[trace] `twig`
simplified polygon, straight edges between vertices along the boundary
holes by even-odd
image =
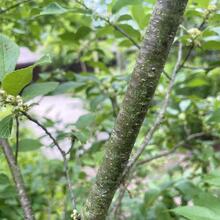
[[[128,181],[122,186],[121,187],[119,191],[119,194],[117,198],[116,202],[113,207],[111,211],[109,212],[112,213],[115,218],[116,219],[117,219],[117,215],[118,216],[122,201],[124,197],[129,184],[129,181]],[[127,176],[127,180],[130,179],[131,179],[131,175],[130,174],[128,178]]]
[[[218,65],[209,67],[205,67],[199,66],[198,67],[188,66],[184,65],[182,68],[194,70],[203,70],[207,72],[208,72],[217,67],[218,67]]]
[[[66,152],[62,150],[62,149],[59,144],[53,136],[47,129],[47,128],[35,119],[30,116],[30,115],[25,112],[23,112],[21,113],[31,121],[39,126],[49,137],[53,142],[54,144],[57,148],[61,154],[63,159],[64,169],[64,171],[67,183],[67,187],[70,194],[72,205],[74,210],[75,208],[76,210],[76,200],[73,191],[73,187],[71,181],[71,180],[68,169],[68,161],[66,156]]]
[[[0,14],[6,13],[7,12],[20,6],[23,4],[33,1],[31,0],[26,0],[22,1],[12,5],[9,7],[3,10],[0,10]]]
[[[31,121],[38,125],[43,131],[44,129],[44,131],[50,138],[53,142],[56,147],[57,147],[60,152],[62,156],[65,155],[65,151],[63,151],[61,147],[60,148],[59,144],[49,131],[48,131],[46,127],[45,127],[37,120],[33,118],[28,114],[26,112],[22,112],[23,115]]]
[[[94,14],[100,19],[104,21],[111,26],[117,31],[121,33],[124,36],[130,41],[131,41],[133,45],[137,47],[139,50],[140,48],[140,47],[136,41],[126,32],[121,28],[110,20],[110,18],[104,17],[96,13]],[[79,4],[87,10],[90,11],[92,11],[92,9],[91,9],[83,2],[79,0],[75,0],[75,2]]]
[[[15,163],[17,164],[18,159],[19,147],[19,120],[18,116],[15,116],[16,126],[16,142],[15,157]]]
[[[191,45],[190,46],[188,51],[186,55],[181,64],[181,66],[180,64],[177,70],[177,72],[179,72],[185,64],[189,58],[195,45],[195,42],[196,38],[194,38]],[[204,18],[202,22],[198,27],[199,30],[203,30],[204,26],[209,18],[209,17],[211,13],[211,10]]]
[[[101,18],[104,20],[110,25],[117,31],[121,33],[123,35],[129,40],[133,43],[133,45],[137,47],[139,50],[140,48],[140,47],[136,41],[131,37],[121,28],[117,25],[112,22],[111,22],[109,18],[105,19],[107,18]]]
[[[168,156],[176,152],[178,148],[185,144],[187,142],[196,138],[204,136],[204,133],[202,132],[200,133],[196,133],[188,136],[185,140],[181,141],[174,146],[171,150],[158,154],[150,158],[140,161],[136,163],[136,166],[139,166],[144,164],[149,163],[160,158]],[[120,207],[124,196],[126,191],[129,184],[129,179],[131,179],[132,175],[135,170],[134,167],[128,174],[126,177],[126,183],[125,181],[119,191],[119,194],[116,200],[116,203],[113,208],[111,212],[115,214],[113,215],[117,215],[118,211]]]
[[[204,134],[203,132],[199,132],[201,133],[197,133],[189,135],[185,140],[181,141],[174,146],[172,150],[164,152],[147,159],[137,162],[137,166],[145,164],[157,159],[170,155],[176,152],[177,149],[187,142],[191,140],[205,135]]]
[[[164,75],[170,80],[172,80],[168,73],[164,70],[163,71]]]
[[[25,220],[32,220],[36,219],[34,217],[33,211],[32,213],[31,203],[27,195],[24,182],[20,169],[16,163],[14,155],[10,145],[9,145],[8,141],[4,139],[0,139],[0,145],[2,146],[3,152],[7,161],[9,167],[15,183],[17,192],[24,214]]]

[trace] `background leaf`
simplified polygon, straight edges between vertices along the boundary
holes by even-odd
[[[67,12],[67,9],[64,8],[57,3],[56,2],[52,2],[54,3],[51,3],[45,7],[43,9],[40,13],[40,15],[51,15],[62,14]]]
[[[207,208],[198,206],[194,206],[192,207],[188,206],[184,206],[182,207],[178,207],[172,210],[174,212],[179,215],[186,217],[187,219],[194,220],[219,220],[219,216],[214,213],[214,212]]]
[[[19,143],[19,151],[22,152],[26,152],[36,150],[40,148],[41,146],[42,148],[42,146],[41,142],[37,139],[22,139]]]
[[[14,70],[16,65],[17,60],[19,56],[19,47],[12,41],[7,37],[4,35],[0,34],[0,80],[1,82],[5,74]]]
[[[29,84],[32,80],[32,74],[34,66],[31,66],[29,67],[17,70],[6,75],[3,80],[2,82],[2,86],[3,88],[7,93],[15,96],[19,94],[24,87]]]
[[[129,5],[137,5],[142,3],[142,1],[140,0],[117,0],[113,6],[112,8],[112,12],[115,13],[121,9],[122,8]]]
[[[40,83],[36,83],[32,84],[25,88],[23,92],[22,91],[22,96],[25,101],[27,101],[34,98],[34,97],[41,96],[45,95],[55,90],[59,84],[60,83],[54,82],[42,82]]]
[[[4,118],[0,121],[0,138],[8,138],[10,137],[13,123],[13,120],[12,115],[10,115]]]

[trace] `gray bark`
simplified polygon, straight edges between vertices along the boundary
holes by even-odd
[[[3,139],[0,139],[0,145],[2,146],[3,152],[7,161],[16,186],[16,188],[20,202],[21,205],[24,213],[24,219],[27,220],[33,220],[35,219],[31,208],[31,204],[27,195],[26,191],[25,186],[21,172],[17,164],[16,163],[15,158],[13,154],[12,150],[7,140]]]
[[[82,220],[104,220],[106,216],[113,197],[116,190],[120,184],[121,178],[128,161],[137,136],[148,109],[158,83],[161,73],[162,72],[171,46],[182,18],[185,8],[187,4],[187,0],[158,0],[155,6],[153,14],[148,28],[144,37],[132,76],[123,102],[110,138],[105,144],[106,152],[102,164],[101,164],[96,177],[96,181],[90,192],[89,196],[82,210]]]

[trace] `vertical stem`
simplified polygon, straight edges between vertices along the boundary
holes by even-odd
[[[24,182],[20,169],[16,163],[15,158],[12,151],[11,147],[6,139],[0,139],[0,145],[2,146],[3,152],[7,161],[9,167],[15,183],[16,187],[16,188],[20,202],[21,205],[24,213],[24,219],[27,220],[33,220],[35,219],[32,210],[30,201],[27,195]]]
[[[19,147],[19,120],[18,116],[15,116],[16,126],[16,142],[15,157],[15,163],[17,164],[18,159]]]
[[[163,71],[167,57],[178,27],[181,21],[188,0],[158,0],[156,4],[148,30],[146,32],[132,76],[123,102],[120,109],[115,125],[110,138],[105,145],[106,150],[103,161],[96,176],[96,181],[92,189],[84,207],[82,213],[83,220],[105,220],[111,202],[116,190],[120,184],[123,172],[126,166],[136,139],[152,99],[162,71]]]

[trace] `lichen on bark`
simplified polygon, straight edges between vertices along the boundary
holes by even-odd
[[[124,99],[115,123],[115,126],[110,137],[105,146],[106,150],[104,158],[97,173],[96,180],[82,211],[82,220],[104,220],[106,216],[114,194],[120,183],[123,171],[126,166],[128,161],[137,136],[148,109],[158,83],[161,73],[162,72],[171,46],[182,18],[187,2],[187,0],[158,0],[155,6],[151,20],[140,49],[134,70]]]

